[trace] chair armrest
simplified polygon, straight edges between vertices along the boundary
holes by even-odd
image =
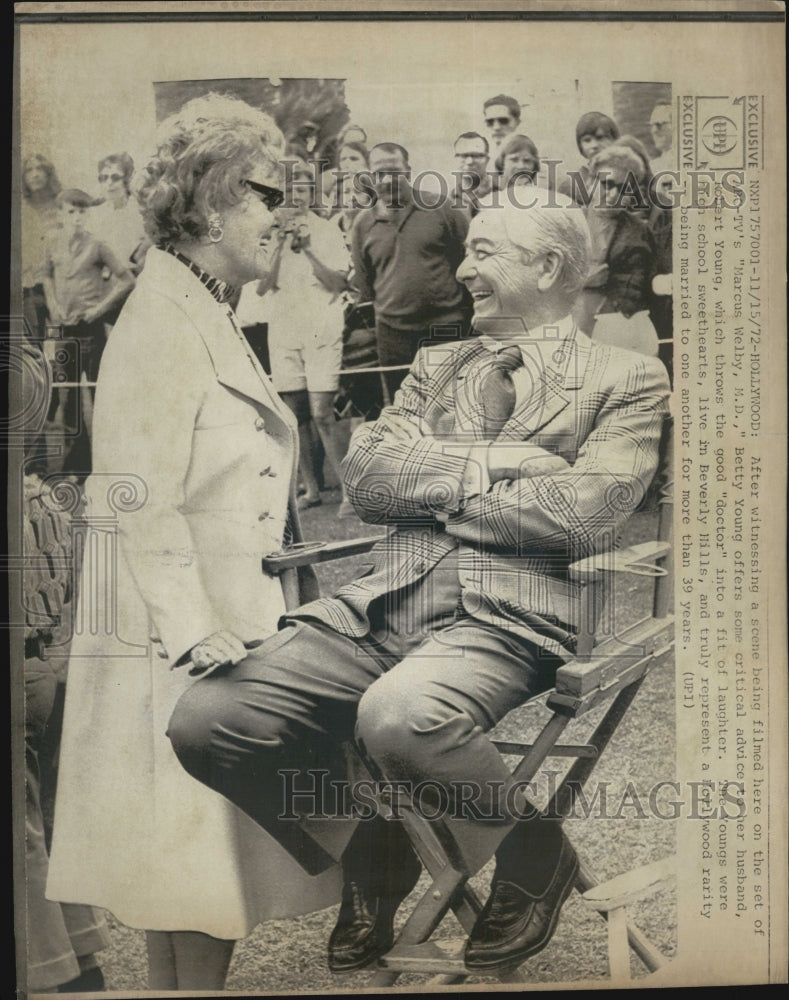
[[[558,692],[578,695],[582,695],[597,689],[604,690],[614,684],[622,673],[626,672],[631,665],[650,655],[658,655],[674,643],[674,619],[670,616],[662,619],[647,618],[635,623],[599,644],[589,660],[570,660],[557,669],[555,687]]]
[[[671,856],[620,875],[592,887],[582,894],[582,898],[595,909],[604,912],[628,905],[659,890],[676,876],[676,858]]]
[[[296,544],[281,552],[268,555],[262,559],[262,569],[268,574],[277,575],[286,570],[352,556],[370,551],[374,545],[385,537],[385,533],[376,535],[332,542],[308,542]]]
[[[663,541],[649,541],[619,549],[605,552],[571,563],[568,570],[570,579],[577,582],[585,582],[596,575],[598,571],[623,572],[654,577],[666,575],[666,570],[655,564],[655,560],[666,557],[671,551],[671,543]]]

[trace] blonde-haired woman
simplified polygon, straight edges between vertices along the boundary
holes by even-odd
[[[592,265],[586,286],[576,305],[576,322],[593,340],[655,357],[658,353],[658,336],[649,315],[652,281],[655,271],[655,245],[641,205],[648,182],[648,163],[645,156],[638,151],[639,141],[624,137],[599,152],[591,161],[590,170],[599,187],[586,210],[593,248]]]
[[[164,124],[138,196],[151,247],[141,276],[107,342],[95,397],[93,473],[86,484],[87,523],[117,530],[117,567],[107,597],[84,570],[81,619],[96,613],[117,623],[112,635],[91,632],[75,635],[72,647],[48,894],[51,898],[104,906],[125,924],[146,929],[151,990],[223,989],[234,943],[267,917],[292,915],[329,905],[338,896],[335,873],[313,880],[246,816],[183,772],[166,737],[167,720],[178,697],[200,674],[238,663],[258,641],[274,631],[284,605],[279,579],[263,576],[260,557],[299,535],[294,488],[297,459],[297,426],[246,343],[228,301],[242,284],[267,276],[274,248],[275,210],[282,198],[280,164],[282,137],[269,117],[236,99],[213,95],[190,102]]]

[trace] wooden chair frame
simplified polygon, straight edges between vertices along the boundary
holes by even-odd
[[[661,463],[656,479],[659,510],[656,540],[580,560],[569,567],[569,578],[580,585],[582,598],[576,658],[557,670],[556,685],[545,702],[551,714],[532,744],[492,739],[501,753],[522,758],[512,773],[516,781],[531,782],[549,757],[575,758],[546,808],[550,815],[567,816],[633,701],[651,667],[674,647],[672,604],[673,430],[671,418],[666,419],[661,447]],[[452,985],[463,981],[471,974],[463,965],[462,952],[451,955],[429,939],[450,909],[468,934],[483,907],[444,820],[424,820],[404,795],[381,794],[378,804],[386,816],[397,815],[432,880],[398,934],[393,948],[379,960],[370,985],[381,988],[394,984],[402,972],[430,973],[432,985]],[[672,858],[602,884],[582,858],[574,886],[609,925],[609,948],[612,976],[629,974],[628,945],[650,973],[665,965],[665,957],[627,917],[626,904],[664,884],[672,872]],[[653,577],[652,613],[615,634],[595,641],[614,575],[623,572]],[[283,555],[264,560],[264,570],[281,574],[289,607],[297,601],[295,568],[369,551],[382,535],[337,542],[304,544]],[[558,742],[568,724],[604,703],[609,705],[585,744],[567,744]],[[524,982],[517,969],[498,975],[505,982]],[[365,762],[375,777],[375,764]]]

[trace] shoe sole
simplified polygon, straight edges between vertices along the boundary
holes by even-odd
[[[365,957],[363,961],[359,961],[353,964],[343,965],[338,965],[329,960],[328,965],[329,971],[334,974],[338,974],[349,973],[362,970],[374,964],[393,947],[394,940],[392,939],[386,946]]]
[[[480,973],[492,971],[511,971],[518,968],[523,962],[537,954],[545,948],[554,934],[561,910],[572,890],[579,870],[579,863],[576,857],[572,873],[562,892],[554,912],[553,917],[542,940],[519,954],[497,962],[468,964],[464,962],[467,971]]]

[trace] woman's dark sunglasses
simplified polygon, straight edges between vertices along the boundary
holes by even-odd
[[[269,211],[272,211],[283,204],[285,197],[284,191],[247,179],[244,182],[250,189],[260,196]]]

